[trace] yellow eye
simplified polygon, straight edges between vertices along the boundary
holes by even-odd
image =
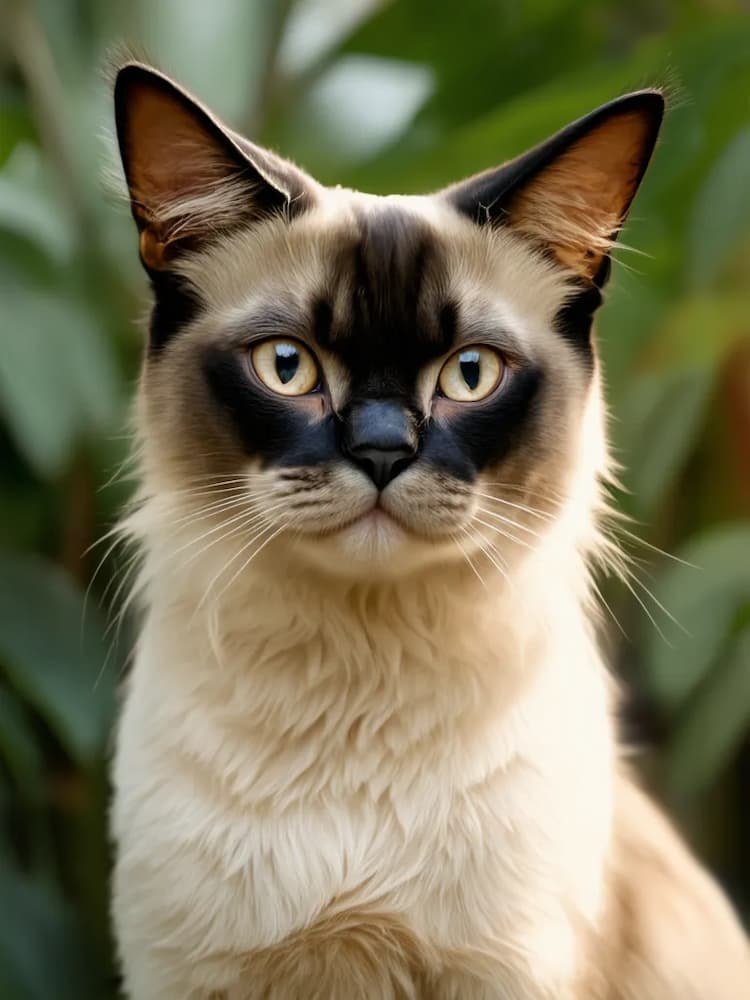
[[[319,371],[315,360],[311,352],[299,342],[276,338],[264,341],[254,346],[251,352],[252,364],[260,380],[271,390],[284,396],[297,396],[307,394],[319,385]]]
[[[504,363],[499,353],[491,348],[483,346],[470,346],[456,353],[446,362],[439,376],[439,388],[446,397],[452,400],[464,402],[475,402],[486,398],[499,384],[504,372]]]

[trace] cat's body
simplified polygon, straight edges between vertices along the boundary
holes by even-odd
[[[112,827],[117,850],[114,913],[128,996],[136,1000],[354,1000],[738,1000],[750,992],[747,945],[725,901],[625,773],[612,720],[614,692],[597,647],[588,562],[601,553],[599,479],[608,473],[598,376],[589,328],[605,257],[601,242],[581,254],[579,218],[550,258],[525,242],[539,221],[520,199],[503,205],[518,227],[483,228],[439,198],[379,199],[343,191],[329,192],[225,132],[160,77],[133,66],[121,77],[118,124],[146,263],[158,298],[139,406],[144,490],[128,526],[146,553],[139,590],[146,614],[119,728]],[[138,131],[157,146],[170,124],[198,182],[138,161]],[[598,229],[623,215],[654,140],[630,135],[625,145],[636,165],[623,183],[629,192]],[[242,154],[257,172],[239,200],[237,162],[222,193],[223,158]],[[477,189],[449,192],[455,204],[469,196],[490,216],[482,178]],[[238,225],[242,212],[262,195],[272,209]],[[543,193],[553,218],[560,207],[553,185]],[[322,374],[305,382],[313,349]],[[206,240],[200,223],[210,209],[215,226]]]

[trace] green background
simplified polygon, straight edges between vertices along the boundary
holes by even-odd
[[[599,329],[616,454],[625,467],[618,505],[637,521],[623,538],[636,561],[636,580],[606,586],[606,597],[621,628],[610,623],[608,646],[632,694],[623,724],[640,748],[646,777],[747,915],[750,898],[750,319],[750,18],[738,3],[703,0],[453,0],[286,2],[235,0],[8,0],[0,6],[0,897],[0,1000],[89,999],[115,995],[107,917],[106,768],[117,688],[133,644],[129,625],[117,617],[127,585],[127,555],[99,543],[129,494],[127,413],[140,355],[147,296],[126,204],[115,194],[107,56],[121,42],[151,57],[249,135],[295,159],[326,180],[382,192],[428,190],[512,156],[624,89],[655,83],[669,86],[673,108],[623,241],[638,251],[621,250]],[[686,561],[667,559],[652,544]]]

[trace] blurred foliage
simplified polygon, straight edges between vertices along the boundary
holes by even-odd
[[[126,630],[118,643],[103,607],[122,603],[122,566],[106,545],[89,550],[113,522],[130,486],[115,474],[127,454],[127,402],[138,367],[146,295],[128,212],[104,194],[102,163],[113,162],[106,63],[113,44],[124,43],[148,54],[241,128],[303,163],[324,181],[348,183],[376,191],[430,189],[516,154],[575,117],[628,88],[666,82],[674,105],[624,241],[638,252],[623,249],[598,331],[613,416],[612,433],[627,489],[617,501],[640,525],[625,539],[638,567],[630,588],[609,586],[606,597],[625,637],[612,634],[621,673],[637,693],[628,720],[637,738],[649,744],[648,773],[700,850],[745,907],[750,896],[748,779],[750,764],[750,21],[737,4],[715,0],[398,0],[157,0],[113,4],[98,0],[5,0],[0,23],[0,650],[0,992],[2,1000],[108,997],[115,994],[107,921],[106,761],[116,690],[131,641]]]

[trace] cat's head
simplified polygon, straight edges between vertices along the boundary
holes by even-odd
[[[591,323],[609,270],[609,254],[651,155],[663,113],[663,97],[654,90],[627,95],[595,111],[520,158],[432,195],[378,197],[321,185],[296,167],[234,133],[171,81],[148,67],[130,63],[119,72],[115,89],[117,131],[144,263],[155,296],[139,408],[148,491],[173,504],[175,521],[242,551],[237,568],[262,547],[349,575],[397,573],[438,560],[485,560],[502,567],[544,534],[580,478],[590,490],[604,460]]]

